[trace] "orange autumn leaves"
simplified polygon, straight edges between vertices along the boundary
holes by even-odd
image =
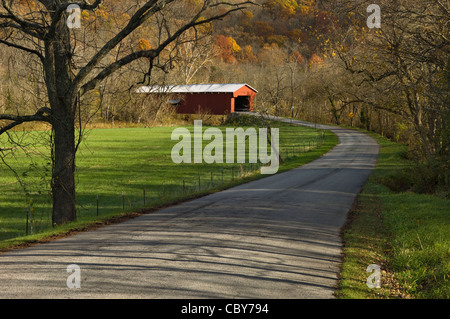
[[[242,47],[236,42],[234,38],[230,36],[218,35],[215,39],[214,43],[216,48],[216,52],[219,58],[224,62],[233,64],[238,62],[256,62],[257,58],[254,53],[251,45],[247,45]]]
[[[225,62],[229,63],[233,63],[237,61],[236,56],[241,52],[241,48],[233,38],[229,36],[219,35],[218,35],[215,40],[215,44],[218,49],[218,53],[221,59]]]

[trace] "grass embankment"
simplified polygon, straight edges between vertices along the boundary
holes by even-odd
[[[415,187],[405,187],[405,176],[415,173],[414,164],[405,158],[406,147],[374,135],[381,147],[380,154],[376,168],[361,192],[353,210],[349,216],[349,221],[343,231],[344,249],[344,262],[342,267],[340,287],[337,294],[338,298],[419,298],[446,299],[450,298],[450,221],[449,200],[443,196],[415,193],[410,190]],[[374,272],[366,272],[366,268],[373,263],[381,266],[381,288],[369,289],[366,283],[367,279]],[[401,187],[395,186],[402,183]]]
[[[35,146],[31,151],[27,149],[28,156],[16,151],[16,159],[9,158],[9,163],[25,181],[24,188],[20,185],[12,172],[3,165],[0,166],[0,250],[29,243],[48,240],[70,232],[83,230],[135,216],[139,213],[147,213],[161,207],[223,189],[264,176],[259,173],[257,164],[249,164],[247,155],[245,164],[174,164],[171,158],[171,149],[179,140],[171,141],[171,134],[175,127],[152,127],[146,128],[94,129],[88,131],[77,155],[77,169],[76,173],[78,218],[76,222],[57,227],[51,227],[51,199],[47,184],[49,171],[48,162],[40,153],[47,154],[46,145]],[[280,123],[273,123],[271,127],[278,127],[280,131],[280,141],[281,155],[285,159],[278,172],[296,167],[316,159],[331,149],[338,141],[334,134],[325,131],[324,144],[319,143],[322,131]],[[234,123],[219,127],[224,133],[227,127],[247,127],[258,124],[251,120],[239,119]],[[27,132],[27,139],[40,139],[45,132]],[[29,211],[30,219],[27,226],[26,207]],[[193,133],[193,126],[185,126]],[[203,141],[206,146],[211,141]],[[204,125],[203,130],[209,128]]]

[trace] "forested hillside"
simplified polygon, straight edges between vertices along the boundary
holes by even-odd
[[[375,1],[328,0],[256,0],[220,20],[198,26],[187,31],[164,50],[152,66],[141,60],[128,64],[103,81],[96,89],[82,98],[80,111],[84,120],[106,122],[122,121],[146,123],[159,119],[163,111],[160,103],[139,100],[132,89],[141,84],[164,84],[242,82],[248,83],[259,91],[256,109],[279,115],[292,116],[309,121],[357,126],[378,132],[395,140],[410,144],[410,156],[428,164],[433,172],[433,183],[448,184],[450,119],[449,100],[449,2],[439,0],[377,0],[381,13],[381,28],[369,28],[367,20],[373,12],[367,9]],[[0,101],[0,113],[17,113],[40,109],[47,104],[42,74],[37,58],[6,43],[10,34],[0,29]],[[101,47],[115,33],[126,25],[132,13],[143,1],[124,0],[120,1],[105,1],[95,12],[81,11],[81,28],[73,30],[73,57],[82,62],[85,56]],[[158,47],[165,35],[169,34],[192,17],[192,13],[207,1],[197,0],[179,0],[168,4],[169,9],[155,15],[115,49],[115,59],[129,53]],[[34,0],[14,1],[16,11],[31,16],[40,1]],[[213,8],[219,13],[223,6],[218,5]]]

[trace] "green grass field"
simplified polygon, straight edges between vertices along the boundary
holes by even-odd
[[[344,245],[344,261],[342,266],[341,281],[338,293],[338,298],[419,298],[450,299],[450,207],[448,199],[437,195],[415,193],[411,191],[396,191],[391,189],[395,183],[400,183],[402,174],[413,174],[414,164],[405,158],[406,146],[391,142],[377,135],[373,134],[380,144],[381,148],[377,166],[358,198],[357,204],[351,213],[349,222],[343,233]],[[365,270],[369,264],[378,264],[381,268],[381,288],[368,289],[366,281],[371,274]]]
[[[51,207],[48,183],[49,170],[46,144],[25,147],[28,156],[18,150],[15,157],[8,156],[7,163],[15,168],[17,174],[26,184],[21,185],[14,174],[0,161],[0,249],[40,240],[75,229],[81,229],[115,216],[119,216],[147,207],[156,207],[226,188],[236,184],[263,177],[257,170],[257,166],[233,164],[174,164],[170,158],[171,149],[177,142],[170,139],[174,127],[152,127],[147,128],[95,129],[88,131],[77,155],[77,184],[78,218],[76,222],[55,228],[51,227]],[[448,199],[433,195],[419,194],[408,191],[395,191],[388,187],[399,179],[413,164],[404,157],[406,147],[372,134],[381,146],[380,156],[375,170],[364,187],[343,231],[344,254],[338,298],[450,298],[450,218]],[[316,159],[336,145],[337,137],[327,131],[324,144],[317,144],[321,131],[278,123],[274,127],[280,127],[281,156],[286,160],[280,167],[279,172],[296,167]],[[381,288],[369,289],[366,284],[369,274],[366,269],[369,264],[378,264],[381,268]],[[24,141],[41,140],[45,132],[16,133]],[[25,236],[27,227],[26,208],[30,206],[31,199],[33,208],[33,225],[28,224],[28,234],[33,229],[33,235]],[[242,122],[234,126],[247,126],[252,123]],[[198,188],[199,173],[201,190]],[[97,195],[99,204],[97,217]]]
[[[94,129],[86,132],[77,154],[77,168],[76,172],[78,213],[77,222],[60,227],[51,227],[51,200],[48,183],[50,171],[48,155],[48,148],[44,145],[30,146],[25,149],[28,155],[18,149],[15,153],[15,157],[8,156],[7,162],[24,182],[20,184],[13,172],[0,162],[0,249],[25,241],[34,240],[73,228],[82,228],[88,224],[117,215],[138,210],[147,207],[154,207],[225,188],[235,184],[264,176],[258,173],[256,164],[227,164],[174,164],[171,158],[172,147],[179,141],[171,141],[171,134],[175,127],[150,127],[139,128]],[[279,172],[298,166],[313,160],[331,149],[337,142],[337,137],[326,131],[324,143],[320,144],[322,131],[307,128],[278,123],[272,127],[279,127],[281,155],[286,160],[280,167]],[[25,137],[17,133],[23,141],[42,140],[49,132],[27,132]],[[27,206],[30,218],[27,225]],[[187,126],[192,132],[194,126]],[[7,142],[0,140],[0,145]],[[223,132],[226,127],[220,127]],[[205,146],[210,141],[204,141]]]

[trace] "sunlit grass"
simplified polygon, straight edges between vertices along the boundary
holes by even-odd
[[[151,127],[145,128],[95,129],[86,132],[77,154],[76,180],[77,184],[77,222],[70,227],[97,221],[127,212],[131,212],[147,207],[155,207],[224,188],[263,176],[257,171],[260,165],[245,163],[247,164],[175,164],[171,158],[171,149],[178,141],[171,141],[171,134],[175,127]],[[27,156],[21,151],[15,153],[16,158],[8,158],[8,163],[22,180],[23,184],[18,183],[15,175],[4,165],[0,165],[0,245],[7,246],[11,243],[10,239],[38,233],[46,234],[55,233],[56,229],[51,226],[51,197],[48,183],[50,169],[46,145],[39,145],[25,150],[32,153]],[[281,155],[286,160],[280,167],[279,172],[304,164],[322,155],[336,145],[337,139],[334,134],[327,132],[323,144],[319,144],[322,132],[314,129],[278,123],[272,127],[279,127]],[[194,126],[186,126],[192,133]],[[38,136],[46,136],[44,131]],[[27,207],[29,216],[27,226]],[[226,127],[220,127],[224,133]],[[30,167],[30,159],[34,163]],[[29,209],[32,202],[33,210]],[[205,146],[210,141],[204,141]]]
[[[386,180],[394,180],[405,169],[414,164],[403,157],[406,146],[391,142],[374,134],[381,146],[380,154],[376,168],[358,198],[358,204],[351,214],[351,218],[343,234],[345,244],[340,286],[338,292],[338,298],[441,298],[446,299],[450,298],[450,220],[449,201],[439,196],[413,193],[409,191],[396,193],[384,185]],[[372,274],[365,271],[369,264],[377,264],[382,268],[380,289],[371,289],[367,287],[366,280]]]

